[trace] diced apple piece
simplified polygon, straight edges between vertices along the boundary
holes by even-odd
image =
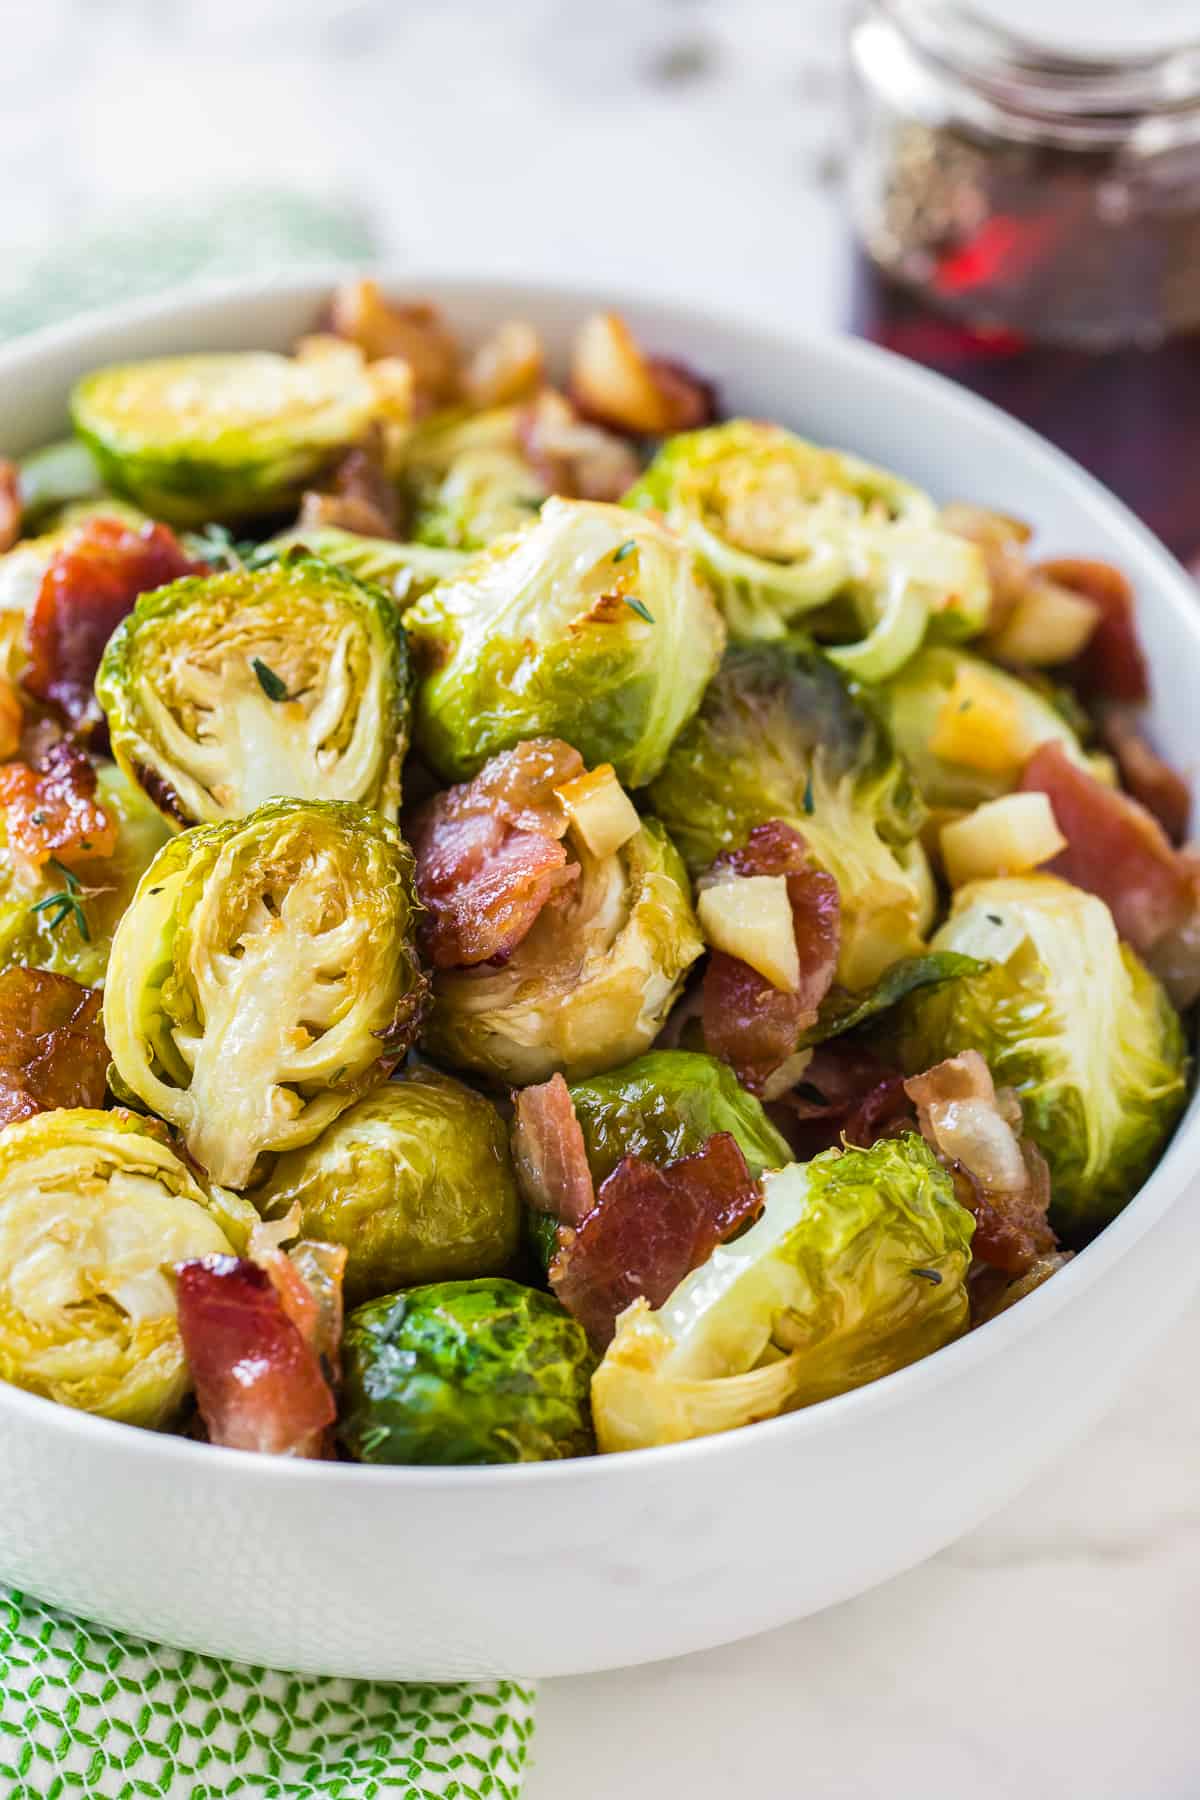
[[[796,990],[800,977],[799,958],[795,940],[794,919],[785,875],[735,877],[700,891],[697,908],[701,926],[711,946],[747,963],[778,989],[789,992]]]
[[[1003,662],[1030,667],[1054,667],[1070,661],[1084,649],[1098,623],[1099,611],[1094,603],[1081,595],[1047,580],[1034,580],[1022,595],[999,631],[987,641],[989,652]]]
[[[939,842],[947,880],[956,888],[976,880],[1020,874],[1053,859],[1067,844],[1059,828],[1048,796],[1038,791],[1012,794],[980,805],[965,817],[944,825]]]
[[[1023,765],[1036,746],[1028,741],[1028,730],[1016,700],[1000,690],[988,676],[962,664],[956,671],[955,679],[938,714],[930,740],[930,751],[949,762],[993,774],[1013,773]]]
[[[639,815],[617,779],[612,765],[604,764],[561,785],[555,791],[567,814],[570,823],[592,855],[600,859],[611,855],[634,836],[640,827]]]

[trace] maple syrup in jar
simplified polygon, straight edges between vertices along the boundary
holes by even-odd
[[[1071,454],[1131,505],[1181,559],[1200,568],[1200,12],[1194,1],[1146,8],[1106,6],[1104,0],[1008,0],[1001,20],[940,0],[867,0],[850,25],[854,117],[849,191],[857,237],[851,323],[860,334],[946,374],[1013,413]],[[1149,39],[1172,12],[1197,41]],[[1125,39],[1104,44],[1108,17]],[[1089,53],[1069,47],[1072,30]]]

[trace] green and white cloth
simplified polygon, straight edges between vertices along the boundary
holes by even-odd
[[[59,1613],[32,1598],[0,1587],[0,1797],[4,1800],[219,1800],[376,1800],[516,1800],[533,1733],[534,1689],[509,1680],[475,1685],[391,1684],[285,1674],[155,1645]],[[86,233],[0,274],[0,340],[102,306],[196,280],[263,274],[322,261],[369,262],[375,249],[368,225],[352,209],[288,193],[246,189]]]
[[[3,1590],[0,1594],[0,1792],[6,1800],[224,1800],[227,1795],[252,1800],[374,1800],[385,1796],[419,1800],[516,1800],[533,1730],[533,1690],[511,1681],[469,1685],[391,1684],[284,1674],[155,1645],[63,1615],[21,1594]]]

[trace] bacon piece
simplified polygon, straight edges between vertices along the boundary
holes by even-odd
[[[435,968],[464,967],[507,958],[524,939],[552,894],[578,877],[578,865],[569,864],[562,842],[568,819],[553,790],[584,771],[580,754],[557,739],[531,739],[493,758],[473,780],[438,795],[419,811],[410,836],[416,858],[416,887],[425,912],[420,931],[423,952]]]
[[[148,522],[138,528],[115,518],[100,516],[86,520],[71,532],[46,569],[28,624],[29,664],[21,680],[29,694],[55,708],[71,725],[99,716],[93,692],[93,680],[108,638],[141,594],[205,568],[187,557],[168,527]]]
[[[547,388],[519,412],[517,423],[518,441],[531,466],[549,492],[569,497],[616,502],[638,477],[640,465],[631,445],[623,438],[599,426],[582,420],[568,399],[556,391]]]
[[[116,844],[117,824],[97,798],[97,772],[87,753],[73,740],[63,738],[44,751],[38,768],[19,761],[0,766],[0,805],[9,849],[36,868],[53,858],[72,863],[111,856]]]
[[[1134,593],[1126,577],[1116,568],[1104,562],[1077,558],[1050,559],[1036,566],[1033,573],[1084,596],[1098,607],[1099,618],[1086,647],[1069,672],[1071,681],[1086,697],[1137,705],[1146,703],[1150,695],[1148,668],[1137,632]]]
[[[1177,1005],[1188,1005],[1200,989],[1200,857],[1173,847],[1156,819],[1134,799],[1102,783],[1067,758],[1060,745],[1048,743],[1039,748],[1024,768],[1020,785],[1023,790],[1047,793],[1068,847],[1047,866],[1050,871],[1105,900],[1112,912],[1119,934],[1139,951],[1167,984]]]
[[[1117,705],[1100,708],[1098,723],[1101,739],[1117,761],[1122,783],[1126,790],[1157,819],[1173,843],[1181,844],[1187,835],[1191,807],[1191,795],[1185,780],[1153,750],[1141,733],[1134,710]]]
[[[816,1046],[798,1082],[773,1103],[769,1111],[799,1160],[807,1160],[821,1151],[839,1145],[843,1139],[856,1147],[868,1148],[881,1138],[915,1128],[915,1108],[905,1092],[903,1074],[864,1046],[844,1037]]]
[[[522,1188],[529,1205],[566,1225],[577,1226],[596,1203],[583,1133],[564,1077],[558,1072],[547,1082],[523,1089],[514,1096],[513,1152]]]
[[[329,491],[309,491],[303,495],[297,526],[302,530],[331,526],[369,536],[393,540],[399,537],[397,496],[383,469],[381,437],[377,431],[373,443],[352,449],[338,462],[331,476]]]
[[[762,1195],[732,1134],[720,1133],[710,1137],[701,1150],[660,1167],[635,1156],[625,1157],[602,1183],[595,1204],[575,1229],[560,1232],[560,1247],[549,1269],[550,1284],[560,1301],[582,1324],[598,1351],[611,1341],[619,1314],[641,1296],[659,1308],[683,1278],[707,1259],[714,1249],[762,1209]]]
[[[801,974],[798,988],[787,993],[741,960],[718,950],[712,953],[703,981],[703,1018],[706,1048],[733,1066],[742,1082],[754,1092],[762,1092],[771,1075],[795,1052],[801,1035],[814,1023],[836,972],[840,930],[840,902],[835,878],[811,865],[803,837],[789,826],[775,819],[754,828],[745,847],[718,856],[706,881],[730,872],[736,876],[786,876]]]
[[[977,1218],[972,1247],[974,1258],[1014,1276],[1026,1273],[1038,1258],[1057,1249],[1057,1239],[1046,1218],[1051,1196],[1048,1168],[1038,1149],[1018,1136],[1021,1120],[1020,1106],[1011,1090],[998,1095],[986,1062],[977,1051],[967,1050],[904,1082],[905,1090],[917,1108],[920,1132],[955,1178],[958,1197]]]
[[[211,1443],[235,1448],[302,1457],[320,1457],[337,1412],[334,1397],[317,1355],[290,1315],[269,1274],[252,1261],[236,1257],[214,1256],[181,1264],[177,1272],[178,1323],[200,1410]]]
[[[0,458],[0,553],[7,551],[19,540],[21,534],[22,512],[19,485],[19,471],[17,465],[9,459]]]
[[[319,1360],[328,1379],[340,1376],[340,1351],[342,1334],[344,1272],[348,1254],[345,1248],[302,1238],[285,1250],[283,1245],[297,1236],[301,1212],[298,1204],[281,1220],[261,1221],[250,1231],[246,1256],[269,1275],[286,1312]]]
[[[102,1108],[105,1099],[108,1052],[100,1019],[101,994],[62,975],[16,966],[0,973],[0,1125],[62,1107]]]

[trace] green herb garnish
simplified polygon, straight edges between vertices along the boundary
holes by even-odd
[[[655,624],[655,618],[643,601],[635,597],[626,595],[622,597],[626,605],[636,614],[648,623]]]
[[[30,910],[35,914],[47,913],[47,926],[54,932],[68,916],[73,916],[83,942],[90,942],[90,933],[81,898],[82,889],[78,877],[53,857],[49,862],[49,866],[58,872],[63,879],[64,887],[34,903]]]
[[[629,556],[634,553],[637,547],[636,540],[628,537],[614,552],[612,556],[612,561],[619,564]]]
[[[253,657],[251,661],[251,666],[262,689],[267,698],[274,702],[283,702],[289,698],[287,686],[280,676],[259,657]]]
[[[932,1285],[942,1285],[942,1276],[940,1272],[934,1269],[921,1267],[913,1267],[910,1271],[914,1276],[926,1280]]]
[[[811,769],[808,774],[802,801],[803,810],[807,817],[814,813],[814,801],[813,778]]]

